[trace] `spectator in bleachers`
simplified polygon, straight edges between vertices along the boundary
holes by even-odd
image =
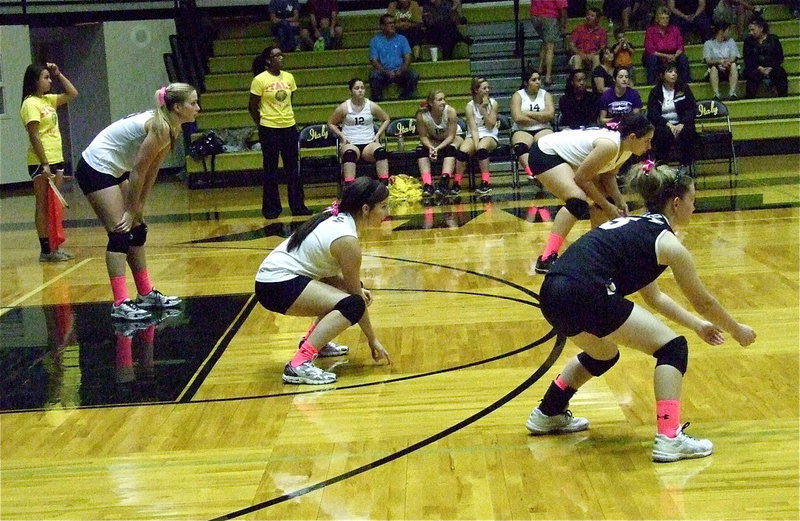
[[[760,18],[755,18],[750,23],[748,27],[750,35],[744,39],[744,75],[746,79],[746,97],[751,98],[755,96],[762,81],[767,80],[775,88],[778,96],[784,97],[788,95],[788,79],[787,74],[782,64],[784,58],[782,46],[778,37],[770,33],[768,23]]]
[[[342,46],[343,32],[343,28],[338,16],[339,11],[338,0],[308,0],[306,7],[309,16],[310,28],[310,32],[316,41],[322,38],[325,44],[325,49],[340,49]]]
[[[581,70],[572,70],[567,79],[565,94],[559,100],[560,117],[559,124],[559,129],[575,129],[597,125],[599,111],[598,104],[599,96],[586,87],[587,74]]]
[[[728,34],[729,25],[725,22],[714,25],[715,37],[705,42],[703,49],[703,58],[708,68],[708,76],[715,98],[720,99],[719,85],[720,79],[729,81],[729,99],[733,100],[737,99],[738,69],[737,61],[740,56],[737,44]]]
[[[665,67],[660,82],[650,91],[647,107],[647,117],[653,124],[655,129],[652,144],[655,158],[660,161],[666,161],[673,147],[678,146],[680,164],[687,166],[691,164],[694,158],[694,150],[697,137],[695,125],[696,101],[689,85],[678,80],[677,65],[670,61]]]
[[[611,21],[620,23],[622,28],[627,31],[630,26],[630,18],[634,3],[639,3],[632,0],[606,0],[603,3],[602,13]]]
[[[633,54],[635,50],[634,46],[626,39],[626,32],[622,27],[617,27],[614,31],[616,42],[610,47],[614,55],[613,67],[625,67],[628,71],[630,84],[633,85],[635,76],[633,64]]]
[[[712,20],[714,24],[720,24],[725,23],[737,29],[737,35],[743,36],[749,20],[755,15],[755,7],[746,0],[720,0],[717,4],[713,11]]]
[[[640,94],[636,89],[629,87],[629,78],[627,69],[623,68],[615,68],[613,73],[614,81],[614,86],[607,89],[600,98],[599,102],[600,114],[598,119],[601,125],[605,125],[612,121],[616,121],[625,114],[633,112],[634,113],[640,112],[642,105]]]
[[[366,98],[366,90],[364,82],[356,77],[349,81],[348,86],[351,97],[336,108],[327,123],[329,130],[339,137],[340,153],[344,187],[355,181],[357,161],[362,160],[375,164],[378,178],[383,184],[388,184],[389,175],[388,154],[381,143],[381,139],[390,121],[388,114],[377,104]],[[376,132],[373,124],[376,120],[381,122],[380,126]]]
[[[282,212],[278,183],[278,160],[280,154],[287,180],[288,200],[292,214],[296,216],[311,215],[311,211],[305,206],[302,182],[298,170],[298,133],[292,105],[293,93],[297,88],[293,75],[283,69],[283,53],[279,47],[269,46],[262,53],[262,58],[254,61],[254,71],[258,65],[256,62],[265,63],[265,70],[254,77],[251,83],[248,109],[251,117],[257,126],[262,154],[263,166],[262,214],[266,220],[277,218]]]
[[[646,30],[644,44],[643,64],[646,68],[648,84],[654,85],[664,64],[671,61],[676,62],[680,79],[687,84],[690,80],[689,61],[685,54],[683,39],[679,28],[675,25],[670,24],[669,12],[665,7],[661,7],[656,10],[653,24]]]
[[[599,51],[600,62],[592,71],[592,84],[594,91],[600,95],[604,93],[606,89],[613,85],[614,55],[610,48],[604,48]]]
[[[706,0],[669,0],[668,7],[672,15],[672,22],[678,26],[684,36],[691,30],[696,31],[700,35],[701,41],[705,41],[711,37],[711,21],[709,17],[706,13]]]
[[[607,32],[598,24],[600,16],[600,11],[596,8],[591,7],[587,9],[585,17],[585,22],[575,27],[571,33],[569,39],[569,43],[570,49],[573,54],[570,59],[569,64],[572,69],[580,69],[591,70],[600,63],[599,51],[608,46],[608,39]]]
[[[405,36],[411,47],[414,60],[418,61],[420,57],[420,46],[424,39],[424,26],[422,22],[422,10],[416,0],[393,0],[388,4],[387,13],[393,16],[395,20],[396,33]]]
[[[456,154],[456,170],[454,184],[450,191],[451,195],[458,195],[461,181],[466,170],[469,158],[474,155],[477,159],[481,174],[481,184],[475,191],[481,195],[488,194],[492,189],[490,182],[489,155],[498,145],[499,126],[498,105],[496,100],[490,97],[490,86],[487,80],[481,77],[473,77],[471,84],[471,100],[467,103],[465,112],[468,131],[466,138]]]
[[[459,12],[449,0],[429,0],[423,10],[423,20],[425,27],[426,40],[430,44],[439,48],[443,59],[452,59],[455,45],[459,42],[463,42],[470,46],[473,42],[472,38],[463,35],[458,28],[461,16]]]
[[[423,197],[430,197],[436,194],[444,196],[448,195],[450,179],[454,171],[456,151],[464,140],[459,134],[457,111],[447,104],[445,93],[439,90],[435,90],[430,92],[426,100],[421,105],[416,114],[416,126],[419,137],[420,143],[415,152],[423,186]],[[441,180],[434,190],[431,169],[431,162],[442,158]]]
[[[544,73],[544,84],[547,88],[552,85],[552,67],[555,42],[559,41],[566,32],[567,12],[568,5],[567,0],[531,0],[530,12],[533,29],[542,41],[538,69]]]
[[[300,31],[299,10],[300,5],[298,0],[270,0],[268,10],[271,23],[272,23],[273,33],[276,37],[281,51],[286,52],[290,52],[294,51],[298,48],[297,37]]]
[[[510,103],[510,111],[513,122],[512,128],[511,145],[519,164],[529,177],[534,177],[528,163],[529,148],[542,137],[553,132],[551,125],[555,112],[553,99],[551,94],[541,87],[541,78],[538,70],[532,69],[523,78],[524,87],[515,92],[512,96]]]
[[[380,18],[381,32],[375,35],[370,42],[370,53],[369,57],[372,68],[370,75],[371,96],[374,101],[382,101],[384,88],[392,83],[398,84],[401,89],[400,99],[410,99],[413,95],[420,76],[409,67],[411,62],[411,49],[407,39],[403,35],[396,34],[394,17],[388,14],[383,14]]]

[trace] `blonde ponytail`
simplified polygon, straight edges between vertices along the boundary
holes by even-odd
[[[180,130],[180,125],[176,125],[174,121],[170,116],[170,111],[175,104],[185,103],[196,89],[191,85],[184,83],[174,83],[160,88],[154,94],[156,109],[154,113],[154,117],[148,122],[150,128],[158,134],[162,134],[166,131],[169,131],[170,141],[170,150],[174,149],[175,143],[175,136],[179,134]]]
[[[692,177],[684,170],[666,165],[656,166],[653,161],[647,160],[631,167],[627,174],[627,185],[629,192],[635,192],[641,197],[648,211],[655,213],[662,213],[668,201],[675,197],[681,197],[686,193],[693,182]]]

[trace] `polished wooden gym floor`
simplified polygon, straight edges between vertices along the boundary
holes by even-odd
[[[395,205],[391,219],[362,238],[364,282],[373,291],[372,322],[395,364],[376,366],[357,327],[336,339],[352,347],[349,356],[318,361],[340,376],[334,386],[284,386],[279,376],[310,320],[277,316],[258,306],[252,295],[254,274],[262,258],[300,222],[287,215],[273,222],[261,219],[258,186],[189,190],[175,180],[157,183],[148,205],[150,273],[159,290],[186,298],[181,311],[135,327],[112,323],[103,255],[107,239],[78,188],[67,193],[67,248],[76,259],[62,264],[40,264],[33,225],[33,198],[28,192],[5,193],[1,202],[2,296],[0,514],[1,519],[633,519],[798,519],[798,252],[800,229],[798,156],[744,158],[734,189],[725,173],[703,176],[698,182],[698,214],[680,236],[693,253],[705,284],[736,317],[758,330],[757,343],[743,349],[730,339],[718,348],[705,345],[692,333],[676,326],[690,341],[690,366],[684,384],[683,419],[692,422],[689,433],[712,439],[716,452],[708,458],[657,465],[649,459],[655,423],[652,384],[653,359],[625,349],[620,362],[605,376],[591,381],[572,399],[572,411],[591,420],[590,430],[569,435],[532,437],[523,426],[528,415],[575,347],[554,336],[538,310],[537,294],[542,278],[532,272],[558,203],[530,186],[496,189],[492,198]],[[308,205],[318,212],[332,200],[331,187],[307,187]],[[669,272],[662,277],[660,286],[684,303]],[[572,240],[589,228],[584,220],[572,231]]]

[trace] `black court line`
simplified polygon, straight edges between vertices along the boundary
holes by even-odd
[[[409,446],[401,450],[339,475],[298,490],[211,519],[210,521],[217,521],[233,519],[301,496],[358,475],[398,459],[427,446],[468,426],[495,411],[529,388],[543,376],[552,366],[561,354],[567,337],[559,336],[550,354],[543,364],[533,374],[511,391],[485,408],[457,423],[431,436]]]

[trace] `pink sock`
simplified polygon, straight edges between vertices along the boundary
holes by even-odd
[[[355,179],[355,177],[349,177],[345,176],[344,179],[344,183],[350,183],[354,181]]]
[[[562,390],[566,390],[569,386],[562,378],[560,374],[554,380],[555,385],[561,389]]]
[[[659,434],[663,434],[670,438],[674,438],[680,425],[680,400],[658,400],[656,405],[657,407],[657,429]]]
[[[422,173],[421,174],[421,178],[423,185],[431,185],[433,184],[432,180],[432,176],[430,172],[424,172]]]
[[[308,361],[312,360],[316,357],[318,353],[318,349],[310,344],[306,339],[302,344],[295,355],[290,362],[290,367],[297,367]]]
[[[463,178],[463,174],[456,173],[454,176],[454,181],[455,183],[460,185],[461,183]]]
[[[534,177],[535,175],[532,171],[529,165],[524,166],[524,170],[529,177]]]
[[[133,272],[133,275],[137,289],[138,294],[143,296],[149,294],[153,290],[153,286],[150,280],[148,270],[144,269],[137,272]]]
[[[116,368],[126,367],[130,367],[133,365],[132,354],[132,338],[121,334],[117,334],[116,345]]]
[[[389,178],[390,177],[389,173],[385,173],[387,174],[379,174],[378,177],[381,180],[385,180]]]
[[[486,171],[488,172],[482,172],[481,175],[482,182],[490,183],[490,172]]]
[[[545,249],[542,254],[542,258],[545,259],[553,253],[558,253],[564,241],[564,237],[558,235],[554,233],[550,233],[547,240],[546,244]]]
[[[123,301],[129,298],[126,282],[126,278],[124,274],[120,276],[112,277],[110,279],[111,287],[115,305],[120,305]]]
[[[155,333],[155,325],[151,325],[144,329],[140,333],[142,341],[143,341],[149,344],[153,344]]]

